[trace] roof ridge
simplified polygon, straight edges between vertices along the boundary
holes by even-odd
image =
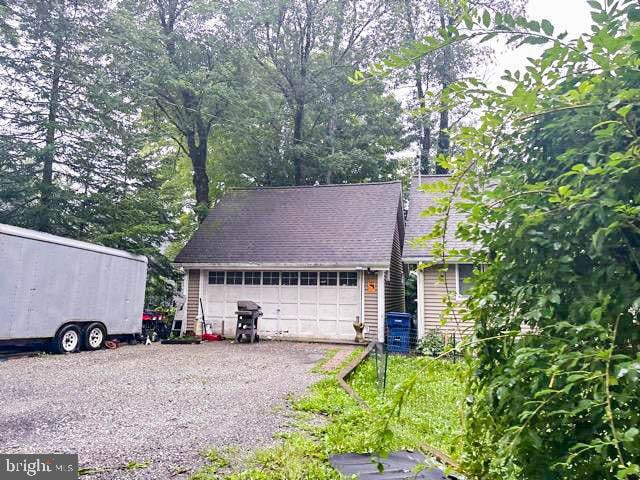
[[[401,180],[392,180],[394,181],[374,182],[348,183],[344,184],[330,184],[308,185],[275,186],[238,187],[232,187],[227,190],[230,191],[245,191],[268,190],[279,190],[277,189],[285,190],[309,188],[330,187],[338,187],[361,186],[386,185],[391,184],[402,184]]]
[[[418,178],[422,177],[423,178],[442,177],[451,177],[452,175],[451,173],[447,173],[445,174],[414,174],[413,173],[412,178]]]

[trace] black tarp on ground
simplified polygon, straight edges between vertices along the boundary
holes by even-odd
[[[425,463],[426,457],[418,452],[401,451],[390,454],[387,458],[380,461],[384,467],[384,472],[378,472],[377,463],[372,460],[372,456],[367,454],[349,454],[333,455],[328,459],[334,468],[347,477],[355,475],[358,480],[375,480],[379,479],[394,480],[414,479],[423,480],[454,480],[452,476],[447,477],[441,469],[429,467],[424,469],[418,473],[415,473],[417,466]]]

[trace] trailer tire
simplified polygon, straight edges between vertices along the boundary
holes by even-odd
[[[73,353],[79,350],[81,339],[81,334],[79,326],[73,324],[65,326],[59,330],[54,339],[54,351],[61,354],[66,353]]]
[[[91,323],[84,328],[83,333],[83,349],[89,351],[93,351],[97,350],[102,349],[106,340],[106,329],[102,324],[98,323]]]

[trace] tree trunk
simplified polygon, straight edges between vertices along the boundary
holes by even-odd
[[[211,127],[210,123],[203,120],[202,115],[196,108],[196,97],[189,91],[185,89],[182,93],[183,106],[192,118],[193,125],[186,132],[186,137],[189,156],[192,163],[193,173],[193,182],[196,200],[195,212],[198,218],[201,223],[206,217],[210,204],[209,193],[209,179],[207,169],[208,139]]]
[[[440,105],[440,115],[438,139],[438,154],[448,156],[450,152],[450,136],[448,131],[449,125],[449,107],[445,101],[441,100]],[[443,52],[443,62],[441,68],[441,98],[448,87],[451,83],[451,58],[452,54],[450,46],[446,46]],[[448,23],[445,17],[444,7],[440,7],[440,24],[443,29],[447,28],[447,23],[451,25],[453,21],[449,16]],[[436,169],[436,173],[441,174],[445,174],[449,171],[437,164]]]
[[[207,137],[192,131],[187,134],[187,140],[189,156],[192,163],[193,173],[193,184],[195,189],[196,205],[195,210],[199,222],[202,222],[206,216],[210,205],[209,194],[209,180],[207,170]]]
[[[194,210],[200,223],[205,219],[210,206],[209,191],[209,179],[207,171],[208,145],[208,136],[211,130],[211,122],[205,120],[200,108],[201,99],[190,88],[184,88],[179,91],[184,113],[184,125],[178,125],[178,120],[171,120],[178,128],[184,136],[187,142],[188,155],[192,163],[193,175],[193,183],[195,191],[196,203]],[[160,0],[155,0],[159,15],[158,19],[165,35],[165,49],[170,60],[176,68],[180,70],[180,62],[176,55],[176,44],[174,36],[175,24],[180,12],[180,3],[176,0],[169,0],[166,4]]]
[[[429,158],[431,147],[431,132],[430,119],[426,112],[426,104],[425,91],[423,83],[422,65],[419,58],[414,63],[416,95],[421,113],[418,119],[419,149],[420,167],[421,173],[428,174],[430,170]],[[416,33],[412,15],[412,10],[410,0],[405,0],[404,4],[405,8],[405,16],[408,27],[408,36],[410,41],[416,42]]]
[[[52,200],[53,180],[53,165],[55,157],[55,137],[57,130],[56,124],[60,98],[60,83],[62,72],[61,64],[62,46],[61,42],[56,42],[54,57],[54,64],[49,94],[48,113],[45,136],[45,145],[41,156],[43,164],[42,178],[40,185],[40,199],[41,211],[38,220],[38,229],[45,232],[50,231],[50,213]]]
[[[331,69],[335,68],[338,64],[340,53],[340,47],[343,37],[345,0],[339,0],[337,9],[336,22],[333,39],[330,59]],[[329,116],[327,128],[327,132],[331,155],[335,155],[335,135],[337,127],[337,93],[338,85],[335,84],[330,87],[329,96]],[[326,165],[325,183],[330,184],[332,179],[332,172],[331,165]],[[335,80],[340,82],[340,79]]]
[[[297,97],[295,103],[294,127],[293,136],[293,141],[294,153],[293,157],[294,171],[294,180],[296,185],[303,185],[305,181],[304,174],[303,157],[301,149],[303,136],[304,111],[305,107],[305,102],[303,97]]]

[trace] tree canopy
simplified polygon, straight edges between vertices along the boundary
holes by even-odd
[[[159,0],[102,2],[95,0],[2,0],[0,8],[0,221],[151,255],[154,274],[169,275],[168,262],[227,187],[259,186],[392,180],[406,174],[413,142],[400,101],[388,80],[374,80],[363,86],[348,81],[351,72],[383,57],[387,48],[404,44],[408,27],[403,2],[326,0],[272,2],[260,0],[210,2],[206,0]],[[457,11],[428,0],[420,25],[438,23],[441,14]],[[472,65],[471,54],[463,49],[450,66],[452,79],[463,65]],[[433,62],[425,66],[425,75],[436,75]],[[438,76],[448,69],[439,65]],[[447,135],[445,125],[438,135]]]

